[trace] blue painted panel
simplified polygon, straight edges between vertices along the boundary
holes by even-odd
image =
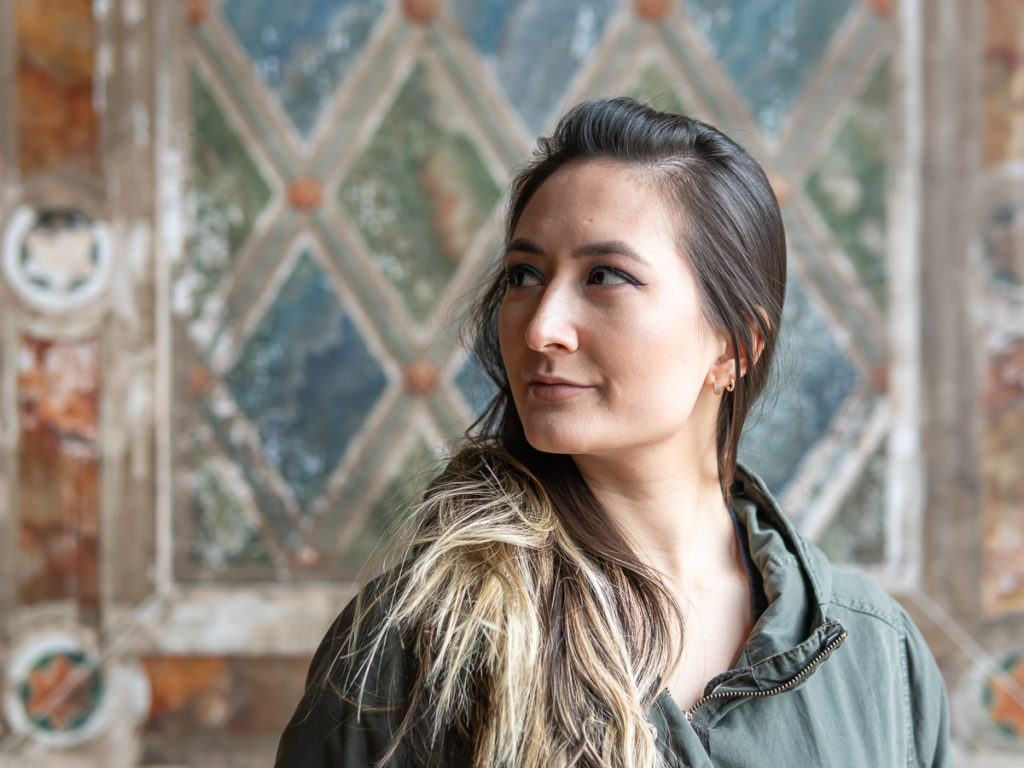
[[[386,376],[367,348],[355,325],[339,304],[329,282],[310,255],[305,252],[250,338],[225,380],[241,409],[257,427],[267,461],[279,470],[303,506],[315,500],[387,384]]]
[[[773,381],[748,420],[748,429],[741,444],[740,459],[764,479],[773,492],[781,494],[793,478],[803,458],[825,435],[831,422],[857,383],[858,375],[830,332],[827,323],[810,302],[799,282],[791,275],[788,284],[782,333],[776,353]]]
[[[721,65],[733,79],[737,88],[748,102],[754,114],[766,131],[776,133],[821,59],[831,39],[853,4],[853,0],[747,0],[741,3],[730,0],[688,0],[686,7],[697,28],[703,34]]]
[[[539,133],[548,123],[580,65],[591,57],[609,20],[619,4],[613,0],[453,0],[454,10],[467,35],[480,53],[490,60],[511,104],[516,108],[532,132]]]
[[[521,0],[486,0],[482,2],[474,0],[455,0],[453,4],[466,35],[481,53],[487,56],[497,56],[500,51],[506,17],[521,4]]]
[[[276,94],[301,133],[308,134],[322,110],[363,48],[373,27],[387,5],[384,0],[241,0],[227,0],[223,7],[224,18],[253,62],[254,69]]]

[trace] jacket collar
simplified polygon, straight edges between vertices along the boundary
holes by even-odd
[[[750,664],[799,645],[809,638],[813,631],[826,622],[826,609],[831,593],[831,571],[826,557],[798,533],[782,513],[761,479],[745,467],[738,465],[732,489],[733,506],[737,519],[746,530],[748,550],[756,568],[761,572],[768,604],[743,648],[741,661]]]
[[[704,693],[717,695],[700,709],[694,720],[705,726],[751,696],[773,695],[802,686],[846,636],[840,622],[827,618],[826,609],[831,591],[831,571],[826,557],[798,533],[783,515],[762,481],[745,467],[738,467],[732,490],[734,512],[746,531],[751,559],[762,574],[768,604],[744,645],[732,669],[709,683]]]

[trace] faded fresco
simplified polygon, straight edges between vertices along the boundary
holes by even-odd
[[[959,118],[976,125],[976,179],[963,185],[977,224],[972,247],[980,288],[964,287],[982,344],[977,401],[959,404],[965,428],[981,434],[978,503],[961,514],[980,543],[953,568],[979,609],[970,614],[924,586],[933,567],[922,545],[930,511],[921,503],[919,433],[929,405],[918,403],[919,342],[902,331],[919,290],[912,214],[933,190],[906,184],[918,146],[902,110],[921,101],[921,84],[907,73],[908,49],[931,11],[880,0],[187,0],[0,0],[0,182],[0,618],[4,623],[0,766],[218,766],[270,764],[278,735],[301,692],[309,656],[369,558],[381,550],[447,451],[486,405],[492,388],[459,341],[458,315],[499,249],[504,187],[533,144],[567,106],[587,96],[625,93],[720,125],[765,164],[786,218],[791,264],[777,379],[745,442],[743,460],[766,480],[800,528],[838,563],[863,571],[898,593],[921,625],[948,675],[964,766],[1005,765],[1024,756],[1024,641],[1016,631],[1024,614],[1024,191],[1024,6],[1015,0],[977,3],[977,39],[966,37],[960,54],[978,68],[978,92]]]

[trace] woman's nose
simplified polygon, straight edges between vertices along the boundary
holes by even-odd
[[[578,345],[577,322],[570,290],[552,283],[547,286],[535,307],[526,327],[525,338],[528,347],[539,352],[575,351]]]

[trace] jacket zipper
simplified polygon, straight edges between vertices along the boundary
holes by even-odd
[[[794,686],[810,673],[813,669],[818,664],[846,639],[847,634],[844,630],[840,635],[821,651],[802,669],[793,677],[787,681],[771,689],[752,691],[721,691],[713,692],[702,697],[684,712],[687,721],[692,721],[695,712],[708,702],[712,700],[733,697],[766,697],[783,692]]]

